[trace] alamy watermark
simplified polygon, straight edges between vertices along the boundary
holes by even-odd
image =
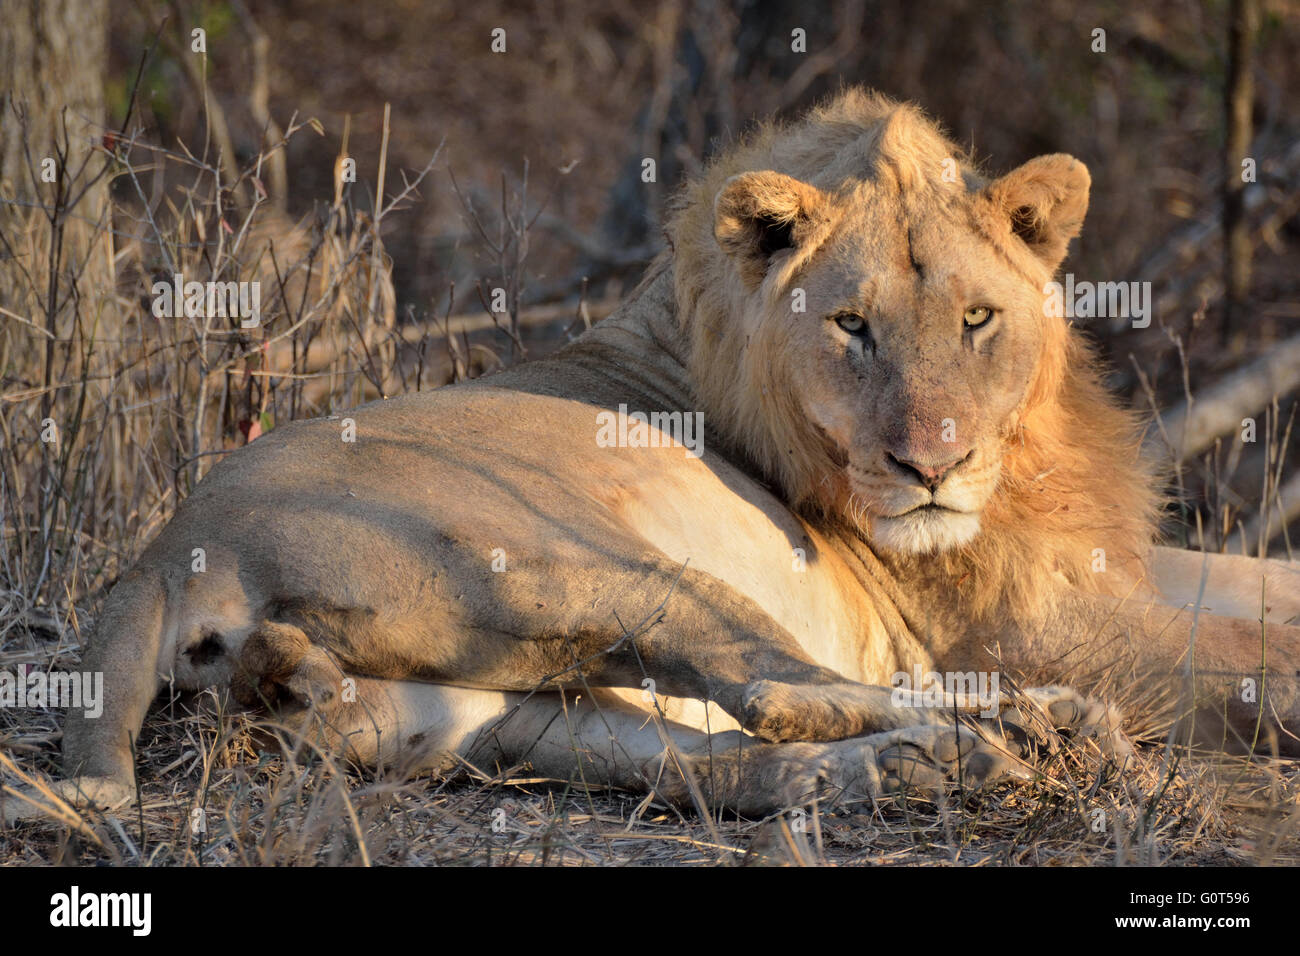
[[[996,717],[1000,711],[1000,681],[998,672],[924,672],[917,664],[911,674],[900,671],[892,675],[891,703],[896,707],[947,709],[955,705],[964,709],[974,705],[979,705],[979,716],[987,718]]]
[[[80,928],[84,927],[109,928],[117,927],[130,929],[135,937],[149,936],[151,932],[152,894],[147,892],[114,893],[104,892],[81,892],[79,885],[72,885],[68,892],[53,894],[50,899],[51,910],[49,920],[51,926],[58,928]]]
[[[16,673],[0,670],[0,708],[24,709],[52,707],[66,709],[82,709],[86,718],[99,718],[103,711],[103,672],[50,672],[31,670],[25,665],[21,665]]]
[[[1152,294],[1150,281],[1108,282],[1076,281],[1072,273],[1066,273],[1064,283],[1051,281],[1043,287],[1044,301],[1044,314],[1049,317],[1088,318],[1110,318],[1131,319],[1133,328],[1142,330],[1151,324]]]
[[[704,417],[702,412],[629,412],[627,404],[619,404],[617,412],[603,411],[596,414],[597,428],[596,442],[599,447],[624,447],[637,448],[684,447],[686,456],[697,458],[702,456],[704,449]]]
[[[178,273],[172,277],[172,281],[158,280],[150,287],[153,295],[152,314],[159,318],[174,318],[183,316],[188,318],[219,317],[240,318],[240,328],[248,329],[256,327],[260,324],[260,281],[233,281],[185,282],[182,275]]]

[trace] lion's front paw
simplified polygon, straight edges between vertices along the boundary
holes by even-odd
[[[1121,763],[1132,754],[1132,747],[1122,729],[1122,718],[1118,710],[1105,702],[1085,696],[1068,687],[1053,685],[1024,690],[1022,697],[1030,706],[1020,703],[1002,711],[993,723],[1000,723],[1004,734],[1019,745],[1023,754],[1028,751],[1030,738],[1041,740],[1046,737],[1045,731],[1053,731],[1071,738],[1093,738],[1105,755]]]
[[[915,711],[893,706],[890,688],[846,682],[826,684],[794,684],[760,679],[744,688],[741,700],[741,723],[747,731],[765,740],[773,742],[837,740],[923,721]]]

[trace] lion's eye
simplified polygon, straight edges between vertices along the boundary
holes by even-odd
[[[866,322],[861,316],[849,313],[843,313],[835,317],[836,324],[843,330],[852,335],[866,335],[868,330]]]
[[[964,314],[964,323],[966,328],[971,329],[978,328],[986,324],[991,320],[993,313],[991,309],[982,306],[968,308]]]

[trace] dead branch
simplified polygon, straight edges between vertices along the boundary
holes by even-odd
[[[1259,359],[1227,375],[1193,399],[1183,402],[1160,415],[1160,427],[1147,437],[1147,452],[1163,460],[1171,456],[1175,462],[1181,462],[1209,448],[1217,438],[1242,427],[1242,420],[1264,408],[1276,396],[1282,396],[1300,388],[1300,336],[1295,336],[1271,348]]]

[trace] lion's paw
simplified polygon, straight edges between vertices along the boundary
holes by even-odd
[[[827,800],[856,799],[886,800],[904,792],[936,793],[955,783],[970,789],[1009,779],[1027,779],[1032,775],[1016,757],[965,726],[917,725],[832,743],[779,745],[774,754],[777,764],[773,769],[781,781],[785,806],[801,805],[814,797]]]
[[[131,783],[107,777],[78,777],[72,779],[56,781],[38,786],[24,785],[6,789],[0,801],[0,817],[5,827],[20,823],[40,820],[69,822],[79,808],[95,807],[105,811],[113,811],[135,800],[136,793]]]
[[[300,627],[265,620],[252,632],[244,643],[231,683],[232,692],[240,703],[248,707],[270,706],[284,713],[311,708],[326,709],[336,702],[342,690],[344,675],[329,653],[312,644]]]
[[[916,712],[901,709],[893,705],[890,688],[848,682],[828,684],[793,684],[770,680],[759,680],[748,685],[742,692],[740,704],[741,725],[748,731],[763,740],[774,742],[833,740],[856,737],[871,731],[906,726],[919,721]]]
[[[1041,739],[1045,728],[1070,738],[1093,738],[1105,755],[1121,763],[1133,753],[1132,747],[1122,729],[1122,716],[1115,707],[1097,699],[1085,696],[1066,686],[1052,685],[1026,689],[1022,694],[1034,707],[1013,706],[1001,712],[997,720],[1008,739],[1020,745],[1022,754],[1027,751],[1028,741],[1025,733]]]
[[[935,792],[952,782],[966,787],[979,787],[1007,779],[1027,779],[1030,775],[1013,755],[966,727],[940,726],[926,724],[872,735],[862,739],[875,752],[875,766],[881,794],[891,794],[909,790]]]

